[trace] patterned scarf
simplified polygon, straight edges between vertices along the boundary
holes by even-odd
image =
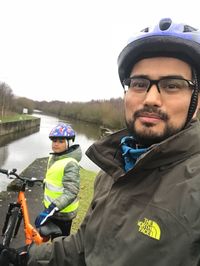
[[[125,170],[126,172],[132,169],[134,166],[138,158],[149,149],[147,148],[138,148],[135,140],[134,137],[130,136],[126,136],[121,139],[121,143],[122,155],[124,159],[125,165]]]

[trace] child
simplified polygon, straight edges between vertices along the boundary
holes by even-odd
[[[75,132],[69,124],[60,123],[50,131],[49,137],[52,142],[52,148],[53,152],[50,156],[48,162],[46,176],[44,180],[44,201],[45,210],[38,215],[35,221],[36,227],[40,227],[41,223],[45,218],[52,210],[56,210],[52,217],[49,218],[49,220],[58,226],[61,230],[64,237],[70,234],[70,232],[72,221],[76,216],[78,208],[79,202],[77,197],[79,190],[80,179],[79,172],[79,166],[78,162],[81,160],[82,154],[80,146],[78,144],[70,146],[70,142],[75,140]]]

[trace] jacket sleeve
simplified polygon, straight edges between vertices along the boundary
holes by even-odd
[[[54,202],[59,209],[60,210],[61,210],[70,204],[75,200],[77,196],[79,191],[80,183],[79,164],[73,161],[74,162],[70,162],[65,166],[64,173],[62,181],[63,187],[64,189],[62,195],[54,200]]]
[[[45,243],[41,245],[32,245],[29,251],[29,253],[28,266],[44,266],[48,265],[55,266],[85,266],[84,253],[82,245],[82,242],[81,229],[80,232],[77,232],[76,235],[72,235],[67,237],[59,237],[54,239],[52,243]]]
[[[76,233],[71,235],[67,237],[61,237],[55,238],[52,242],[48,242],[40,245],[32,244],[29,250],[28,261],[27,266],[66,266],[86,266],[84,252],[85,247],[84,245],[84,241],[85,229],[92,210],[90,207],[80,227]]]

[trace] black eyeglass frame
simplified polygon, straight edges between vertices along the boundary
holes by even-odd
[[[168,77],[156,80],[152,80],[145,77],[132,77],[128,78],[123,81],[123,84],[124,90],[126,85],[129,89],[130,87],[131,80],[138,79],[145,80],[149,82],[149,86],[147,87],[146,92],[148,92],[152,86],[152,85],[156,85],[157,88],[159,93],[160,93],[160,90],[159,83],[164,80],[180,80],[184,81],[188,84],[188,88],[190,88],[194,89],[195,85],[196,86],[195,82],[193,82],[193,81],[182,78],[172,77]]]

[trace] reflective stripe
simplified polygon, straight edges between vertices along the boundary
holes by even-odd
[[[45,185],[46,189],[51,190],[49,191],[61,192],[62,193],[64,189],[63,187],[59,187],[55,186],[52,184],[46,182]]]
[[[45,195],[49,196],[52,200],[53,200],[61,196],[62,194],[62,193],[49,190],[45,189]]]
[[[52,199],[46,195],[44,195],[44,203],[45,201],[48,202],[50,204],[52,201]]]

